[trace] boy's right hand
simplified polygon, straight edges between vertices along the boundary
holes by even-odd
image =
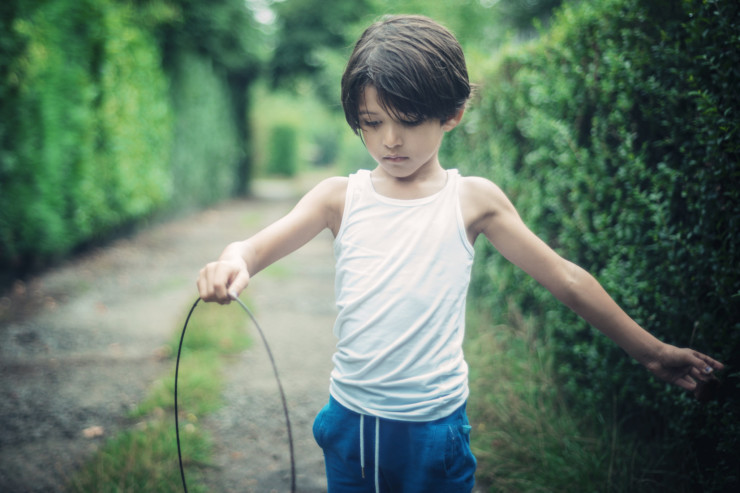
[[[231,302],[233,297],[237,297],[248,285],[250,278],[246,262],[240,257],[224,260],[220,260],[207,264],[200,272],[197,282],[200,298],[206,302],[216,302],[220,304],[227,304]]]

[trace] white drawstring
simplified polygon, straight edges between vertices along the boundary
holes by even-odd
[[[379,427],[380,429],[380,422],[378,416],[375,419],[375,456],[374,477],[376,493],[380,493],[379,482],[379,456],[380,434]],[[365,456],[364,433],[364,414],[360,414],[360,457],[362,478],[365,479]]]
[[[376,493],[380,493],[379,482],[379,448],[380,442],[379,438],[380,436],[379,432],[380,422],[378,417],[376,417],[375,438],[375,485]]]
[[[365,471],[364,469],[365,465],[364,442],[364,415],[360,413],[360,450],[361,470],[362,478],[365,479]]]

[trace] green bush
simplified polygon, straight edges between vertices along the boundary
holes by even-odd
[[[257,55],[261,45],[260,32],[242,0],[168,0],[174,11],[173,21],[160,26],[157,32],[163,47],[164,67],[172,82],[172,96],[176,123],[172,165],[176,190],[172,207],[180,209],[184,206],[202,206],[236,194],[243,195],[248,192],[252,163],[249,153],[251,134],[248,124],[249,88],[259,72],[259,62]]]
[[[111,3],[110,8],[105,11],[101,26],[105,35],[98,81],[99,101],[97,129],[102,139],[98,146],[99,159],[96,168],[108,170],[105,175],[108,201],[113,212],[112,224],[144,217],[165,204],[171,198],[172,188],[169,160],[172,146],[172,113],[168,98],[168,82],[161,69],[161,53],[152,33],[138,25],[140,20],[132,7],[125,4]],[[89,174],[83,176],[89,180]]]
[[[170,146],[171,116],[167,102],[167,82],[160,68],[160,54],[152,34],[138,26],[139,19],[135,11],[128,6],[110,1],[101,2],[60,0],[40,3],[18,3],[12,17],[5,20],[15,48],[3,62],[7,77],[3,82],[3,110],[0,194],[0,265],[17,265],[31,259],[62,255],[74,247],[123,223],[146,215],[169,198],[168,155]]]
[[[13,0],[2,3],[0,22],[0,204],[0,282],[65,255],[81,245],[106,238],[161,211],[181,210],[185,206],[201,206],[246,191],[252,165],[247,155],[249,131],[247,124],[248,87],[258,72],[255,51],[257,31],[242,0],[217,0],[206,3],[190,0],[63,0],[29,1]]]
[[[172,175],[176,192],[172,205],[179,207],[209,204],[234,194],[238,187],[236,167],[243,152],[243,148],[233,120],[230,116],[232,102],[224,78],[219,75],[208,59],[193,52],[182,52],[175,54],[169,70],[172,80],[172,99],[175,116],[174,145],[172,152]]]
[[[594,332],[518,269],[509,265],[490,248],[480,247],[478,272],[473,281],[473,293],[495,312],[505,315],[511,302],[538,319],[543,336],[551,337],[558,356],[559,379],[574,408],[590,414],[597,420],[616,412],[626,431],[636,432],[655,449],[654,462],[647,463],[633,491],[652,489],[655,482],[676,491],[724,491],[739,481],[740,447],[740,416],[737,366],[740,355],[740,287],[737,221],[740,217],[738,152],[740,65],[737,2],[611,0],[604,2],[577,2],[563,8],[539,41],[506,49],[483,81],[480,96],[464,128],[445,144],[446,159],[469,164],[467,171],[492,178],[507,191],[530,227],[559,252],[592,272],[626,311],[648,330],[667,342],[711,353],[730,366],[715,399],[702,405],[680,390],[655,381],[611,342]]]
[[[297,168],[296,130],[292,125],[278,124],[272,129],[269,140],[268,173],[276,175],[289,176],[295,175]]]

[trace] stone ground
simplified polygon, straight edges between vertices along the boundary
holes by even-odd
[[[60,492],[71,472],[93,454],[105,439],[132,425],[125,415],[141,401],[153,381],[172,372],[173,360],[162,357],[162,346],[180,329],[188,309],[197,296],[194,281],[201,266],[215,258],[229,241],[245,237],[288,211],[305,187],[298,183],[261,183],[254,199],[230,202],[179,220],[154,226],[69,261],[34,278],[18,283],[0,297],[0,492]],[[289,403],[295,446],[298,491],[309,493],[326,491],[322,455],[311,434],[312,419],[326,401],[334,340],[331,331],[334,316],[331,234],[323,235],[281,263],[277,273],[256,276],[247,292],[273,351]],[[210,492],[267,492],[289,490],[289,455],[282,409],[272,370],[257,332],[245,321],[255,343],[232,364],[224,408],[204,420],[217,442],[214,466],[205,469]],[[178,483],[171,491],[182,491]]]

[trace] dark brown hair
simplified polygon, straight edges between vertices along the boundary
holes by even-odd
[[[386,17],[367,28],[357,42],[351,55],[341,81],[341,96],[346,120],[355,133],[359,133],[360,123],[358,114],[365,88],[369,85],[375,86],[381,104],[394,118],[411,123],[437,118],[442,122],[452,117],[465,106],[471,91],[463,51],[458,41],[450,31],[429,18],[413,15]]]

